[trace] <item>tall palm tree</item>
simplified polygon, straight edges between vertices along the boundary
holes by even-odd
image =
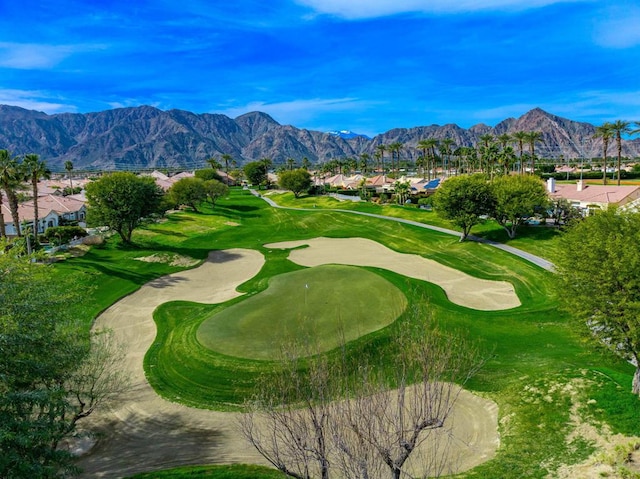
[[[364,153],[360,154],[360,168],[363,175],[367,174],[368,168],[368,164],[371,159],[371,156],[367,153]]]
[[[225,182],[228,187],[229,183],[229,164],[233,161],[233,157],[229,154],[224,153],[221,157],[224,163],[225,169]]]
[[[0,150],[0,186],[4,191],[6,195],[14,226],[18,237],[22,236],[19,219],[18,208],[18,200],[15,190],[22,182],[24,178],[24,174],[15,158],[12,158],[8,150]],[[4,235],[6,236],[6,230]]]
[[[293,158],[290,157],[286,159],[287,168],[288,170],[292,170],[294,169],[295,161]]]
[[[433,169],[435,179],[436,164],[436,160],[437,156],[436,151],[439,144],[439,140],[435,138],[429,138],[426,140],[428,147],[429,145],[431,162],[431,167],[428,167],[429,169],[428,179],[431,180],[431,169]]]
[[[537,131],[526,132],[526,141],[529,145],[531,157],[531,174],[535,174],[535,144],[541,142],[543,138],[542,137],[542,133]]]
[[[69,178],[70,184],[70,193],[73,194],[73,187],[71,173],[74,167],[72,161],[68,160],[64,162],[64,167],[67,172]]]
[[[519,152],[520,174],[524,174],[524,167],[523,156],[524,144],[527,139],[527,132],[523,131],[515,131],[511,136],[513,141],[517,143]]]
[[[482,144],[479,150],[481,154],[481,170],[489,174],[489,163],[488,152],[490,144],[494,141],[494,136],[488,133],[487,133],[480,136],[479,139]]]
[[[633,132],[630,126],[630,122],[622,120],[615,120],[611,125],[611,130],[615,136],[617,148],[617,185],[620,186],[621,180],[621,156],[622,146],[621,142],[622,138],[622,134],[629,133]]]
[[[422,151],[422,160],[420,164],[422,168],[423,176],[423,180],[425,176],[425,169],[428,169],[427,151],[430,149],[430,145],[429,141],[425,139],[420,139],[417,144],[415,148]],[[429,173],[430,176],[430,170]]]
[[[442,139],[440,143],[440,150],[443,155],[444,160],[447,164],[447,173],[450,169],[450,164],[449,166],[450,156],[452,151],[452,147],[455,143],[452,138],[447,137]],[[449,176],[448,174],[445,176]],[[444,169],[444,162],[443,167]]]
[[[496,138],[499,143],[500,143],[503,150],[508,147],[507,146],[512,140],[512,136],[506,133],[503,133]]]
[[[602,125],[595,128],[595,133],[592,138],[601,138],[603,143],[603,185],[607,185],[607,178],[606,174],[607,164],[607,156],[609,144],[610,141],[613,137],[613,131],[611,127],[611,123],[606,122]]]
[[[384,158],[384,153],[387,149],[387,146],[384,144],[380,144],[376,146],[376,149],[380,156],[379,155],[383,178],[385,177]]]
[[[508,175],[511,169],[511,167],[515,161],[516,157],[514,150],[511,146],[505,146],[498,154],[498,162],[502,165],[503,169],[503,174]]]
[[[38,182],[42,179],[49,179],[51,176],[51,172],[47,167],[45,161],[41,160],[37,154],[28,154],[24,156],[23,165],[26,175],[31,181],[34,209],[33,233],[35,237],[35,241],[38,242],[39,226],[38,191]]]
[[[397,141],[390,144],[388,148],[392,154],[392,171],[394,171],[394,164],[396,165],[395,169],[396,175],[397,178],[397,170],[399,169],[400,157],[400,152],[404,147],[403,143]],[[394,159],[397,160],[394,163]]]
[[[215,157],[211,157],[204,161],[207,163],[211,166],[212,169],[216,170],[216,171],[220,169],[222,165],[220,163]]]

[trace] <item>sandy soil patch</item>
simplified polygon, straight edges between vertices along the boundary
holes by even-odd
[[[307,240],[293,241],[268,244],[264,247],[285,249],[305,246],[309,247],[292,250],[289,255],[289,259],[298,264],[311,267],[326,264],[338,264],[376,267],[386,269],[413,278],[430,282],[442,287],[450,301],[469,308],[488,311],[508,309],[518,307],[521,303],[512,285],[508,282],[484,280],[470,276],[460,271],[414,254],[398,253],[377,242],[362,238],[327,238],[321,237]]]
[[[156,279],[108,308],[96,321],[96,328],[110,328],[127,352],[125,369],[132,381],[132,390],[112,410],[91,416],[83,426],[98,433],[98,440],[90,451],[79,458],[78,465],[85,471],[81,477],[90,478],[104,478],[121,477],[138,472],[156,470],[180,465],[223,463],[250,463],[265,464],[264,459],[248,446],[238,432],[237,414],[196,409],[170,402],[156,395],[146,380],[143,368],[143,357],[155,338],[156,330],[152,315],[157,306],[167,301],[184,300],[211,303],[222,302],[238,296],[237,287],[258,273],[264,263],[264,257],[253,250],[234,249],[212,252],[207,261],[197,268]],[[499,441],[497,426],[497,406],[493,402],[478,397],[466,391],[462,391],[451,419],[455,432],[455,458],[448,469],[459,472],[472,468],[493,456]]]
[[[194,266],[200,262],[200,261],[194,258],[186,256],[173,253],[163,253],[159,254],[155,254],[147,256],[133,258],[138,261],[160,263],[166,263],[172,266],[176,266],[187,267]]]
[[[240,226],[240,224],[236,222],[228,221],[224,223],[224,224],[228,226],[232,226],[237,227],[235,226]]]

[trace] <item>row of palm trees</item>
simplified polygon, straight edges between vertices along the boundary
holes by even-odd
[[[6,237],[6,227],[1,210],[3,203],[3,191],[6,198],[17,236],[21,237],[23,233],[21,229],[18,209],[19,205],[19,191],[25,189],[25,185],[30,185],[34,204],[34,226],[38,224],[39,219],[38,198],[38,184],[41,179],[47,179],[51,178],[51,172],[48,168],[45,161],[40,159],[38,154],[27,154],[21,157],[13,157],[7,149],[1,149],[0,155],[0,237]],[[70,173],[74,164],[70,161],[66,161],[64,165],[65,169],[69,174],[71,191],[73,189]]]
[[[446,177],[453,171],[457,173],[465,168],[469,171],[482,171],[491,177],[495,174],[508,174],[518,164],[516,171],[520,174],[528,173],[533,174],[536,168],[536,146],[544,140],[540,131],[517,131],[510,134],[505,133],[495,136],[487,133],[480,136],[478,144],[474,147],[461,146],[456,148],[454,140],[448,137],[443,139],[429,138],[419,140],[415,148],[419,153],[416,164],[430,180],[432,171],[436,170],[439,161]],[[637,129],[631,129],[631,122],[620,120],[608,122],[596,128],[595,138],[601,138],[603,142],[603,157],[606,163],[607,152],[611,141],[615,139],[617,147],[617,181],[620,186],[620,177],[622,150],[622,137],[628,134],[640,134],[640,122],[635,122]],[[391,175],[396,176],[401,160],[401,152],[407,147],[402,143],[398,141],[388,144],[381,143],[376,146],[374,156],[379,171],[385,172],[385,153],[389,153]],[[362,153],[359,162],[353,159],[333,160],[327,164],[327,171],[338,171],[353,170],[358,166],[366,174],[371,156],[367,153]],[[603,180],[606,185],[606,168],[603,168]]]
[[[634,122],[636,129],[631,129],[631,122],[623,120],[617,120],[612,122],[606,122],[602,125],[597,127],[593,138],[602,139],[603,149],[603,184],[607,185],[606,164],[608,150],[611,140],[615,138],[617,149],[617,185],[619,186],[621,182],[621,168],[622,146],[622,136],[627,135],[640,134],[640,122]]]
[[[529,170],[531,174],[535,169],[535,146],[542,141],[542,133],[535,131],[518,131],[511,135],[505,133],[495,137],[490,134],[485,134],[479,137],[479,143],[474,147],[461,146],[456,148],[455,141],[447,137],[442,139],[430,138],[419,140],[415,148],[421,154],[416,161],[416,165],[431,179],[431,172],[436,170],[439,160],[446,177],[453,171],[457,173],[464,167],[473,170],[479,170],[491,175],[497,172],[508,173],[519,159],[519,171],[522,175],[526,170],[524,149],[526,144],[529,148],[528,158],[531,163]],[[406,148],[401,142],[394,142],[390,144],[380,144],[375,147],[375,156],[382,172],[386,171],[384,166],[385,152],[390,152],[391,167],[390,171],[393,176],[400,165],[401,151]],[[511,144],[517,145],[519,153],[517,157]]]

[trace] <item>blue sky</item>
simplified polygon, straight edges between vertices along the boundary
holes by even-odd
[[[21,0],[0,2],[0,103],[53,113],[98,111],[127,106],[151,105],[164,110],[176,108],[201,113],[222,113],[232,117],[251,111],[265,111],[281,123],[323,131],[346,129],[372,135],[394,128],[454,123],[466,128],[478,123],[493,125],[508,117],[518,117],[536,106],[563,117],[596,124],[615,119],[640,120],[640,6],[636,0],[234,0],[93,0]]]

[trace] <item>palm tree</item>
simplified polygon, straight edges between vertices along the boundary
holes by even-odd
[[[302,162],[302,168],[306,170],[308,170],[311,165],[311,164],[310,160],[306,157],[303,157]]]
[[[368,169],[368,162],[370,161],[371,157],[368,153],[363,153],[361,154],[360,155],[360,168],[363,174],[363,175],[367,173]]]
[[[224,163],[225,169],[225,182],[228,187],[229,183],[229,165],[233,160],[232,156],[229,154],[223,154],[222,157],[221,157]]]
[[[379,156],[381,167],[383,177],[383,179],[385,174],[384,161],[384,153],[387,148],[387,146],[383,144],[381,144],[376,146],[376,149],[379,154]]]
[[[481,170],[487,173],[489,172],[489,161],[487,155],[490,144],[494,141],[494,136],[488,133],[487,133],[480,136],[479,139],[482,143],[482,145],[479,149],[481,153]]]
[[[516,158],[514,150],[511,146],[505,146],[498,154],[498,162],[502,165],[503,169],[503,174],[508,175],[511,168]]]
[[[527,139],[527,133],[524,131],[515,131],[511,136],[513,141],[518,144],[520,169],[520,174],[524,174],[524,167],[523,156],[524,144]]]
[[[204,161],[207,163],[212,167],[212,169],[216,170],[216,171],[220,169],[221,167],[221,165],[219,161],[215,157],[211,157]]]
[[[512,140],[512,136],[506,133],[503,133],[496,138],[499,143],[500,143],[503,150],[508,147],[507,146]]]
[[[529,144],[531,157],[531,174],[535,174],[535,144],[542,141],[542,133],[537,131],[526,132],[526,142]]]
[[[40,179],[48,179],[52,176],[44,161],[40,160],[38,154],[28,154],[24,156],[23,165],[26,175],[31,180],[34,208],[33,232],[35,237],[35,241],[38,242],[39,226],[38,192],[38,183]]]
[[[72,183],[71,172],[73,169],[73,163],[69,160],[68,160],[64,162],[64,167],[67,172],[69,178],[70,184],[70,194],[73,194],[73,187]]]
[[[427,152],[431,147],[430,141],[426,139],[422,139],[418,141],[415,149],[422,150],[422,159],[421,164],[423,172],[423,180],[425,176],[425,166],[427,170],[428,168]],[[429,175],[430,177],[430,170]]]
[[[20,226],[18,210],[18,200],[15,191],[16,187],[20,185],[24,177],[24,174],[15,158],[12,158],[10,154],[7,150],[0,150],[0,186],[5,192],[8,201],[14,227],[18,237],[22,236]],[[6,236],[6,230],[3,235]]]
[[[434,176],[435,178],[436,160],[436,149],[439,143],[439,140],[435,138],[428,138],[425,140],[421,140],[427,149],[429,150],[430,154],[431,166],[428,161],[427,167],[428,171],[428,180],[431,181],[431,172],[433,168]]]
[[[392,173],[394,170],[394,164],[397,165],[395,169],[397,178],[397,170],[399,169],[400,157],[400,152],[404,147],[403,143],[397,141],[392,143],[387,147],[392,154]],[[394,159],[397,159],[397,162],[394,162]]]
[[[440,143],[440,150],[444,157],[444,160],[447,164],[447,172],[449,171],[450,167],[449,163],[452,150],[452,147],[455,143],[452,138],[447,137],[442,139]],[[444,168],[444,162],[443,164],[443,170]],[[445,176],[449,176],[448,174]]]
[[[295,165],[295,160],[292,158],[290,157],[286,159],[286,162],[288,170],[293,170]]]
[[[633,132],[630,126],[630,122],[622,120],[617,120],[611,123],[611,128],[612,132],[615,136],[617,148],[617,185],[620,186],[621,180],[621,161],[622,143],[621,145],[622,134],[629,133]]]
[[[609,142],[613,136],[613,131],[609,122],[605,122],[603,125],[596,127],[595,133],[592,138],[601,138],[603,143],[603,185],[607,185],[606,167],[607,169],[607,157]]]

